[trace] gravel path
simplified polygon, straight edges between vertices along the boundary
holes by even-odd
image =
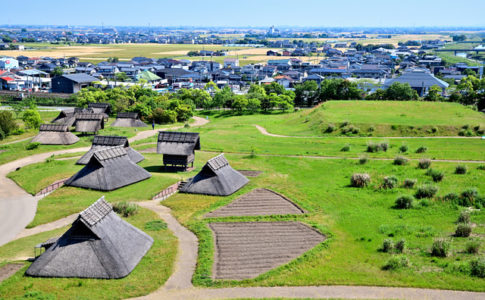
[[[38,154],[19,159],[2,165],[0,165],[0,246],[16,238],[34,218],[37,206],[37,202],[42,198],[41,196],[35,197],[26,192],[13,181],[7,178],[7,174],[20,167],[35,163],[41,162],[53,155],[57,155],[69,153],[86,152],[91,147],[83,147]],[[158,133],[160,129],[137,132],[137,135],[128,140],[132,142],[150,137]],[[195,121],[191,126],[200,126],[206,124],[208,120],[198,117],[194,117]],[[62,227],[65,222],[59,222],[56,226]],[[44,228],[50,228],[55,229],[55,227],[50,227],[46,223]],[[181,126],[169,128],[173,130],[181,128]]]
[[[351,137],[343,136],[330,136],[333,138],[370,138],[393,139],[425,139],[429,138],[438,139],[451,139],[449,138],[458,139],[480,139],[483,137],[477,136],[472,137],[452,136],[433,136],[421,137],[417,136],[409,137],[369,137],[349,136]],[[291,136],[275,134],[270,133],[263,127],[258,125],[254,125],[258,130],[258,131],[264,135],[275,137],[288,138],[328,138],[330,137],[322,136]]]

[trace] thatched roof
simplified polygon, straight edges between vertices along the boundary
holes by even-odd
[[[68,131],[68,126],[59,124],[41,124],[38,135],[33,138],[31,142],[37,142],[42,144],[51,145],[68,145],[73,144],[79,141],[78,137]]]
[[[132,162],[123,146],[119,146],[93,152],[94,153],[86,166],[66,181],[65,185],[97,190],[110,191],[150,178],[151,174],[141,167]]]
[[[188,181],[180,190],[181,192],[199,194],[222,196],[227,196],[237,191],[249,182],[247,178],[237,171],[232,168],[223,153],[217,156],[207,161],[207,162],[200,172],[194,177],[188,180]]]
[[[138,113],[134,112],[121,112],[117,114],[117,117],[115,121],[111,126],[116,127],[145,127],[148,125],[147,124],[141,121],[138,116]]]
[[[93,109],[94,113],[103,113],[107,114],[111,113],[111,107],[109,103],[88,103],[88,108],[89,108]]]
[[[83,155],[76,163],[77,164],[83,165],[87,164],[95,152],[101,150],[107,149],[113,147],[119,146],[123,146],[129,158],[135,163],[137,163],[144,160],[144,157],[138,152],[130,147],[129,146],[129,142],[127,138],[122,136],[95,136],[90,150]]]
[[[69,277],[109,279],[122,278],[130,274],[151,247],[153,243],[153,239],[145,233],[122,219],[114,212],[111,206],[103,197],[79,214],[78,218],[73,223],[71,228],[49,246],[43,254],[36,259],[26,271],[26,275],[40,277]]]
[[[161,154],[178,155],[189,155],[195,152],[193,150],[200,150],[200,142],[199,133],[187,132],[176,132],[160,131],[158,137],[157,149],[157,153]]]
[[[75,124],[74,122],[76,132],[96,132],[100,130],[100,129],[104,129],[104,115],[100,113],[101,114],[91,113],[81,113],[79,114],[75,114]]]
[[[90,113],[94,113],[93,109],[89,108],[67,108],[69,109],[62,110],[56,118],[51,121],[51,123],[67,125],[69,127],[73,126],[76,120],[76,116],[77,114]]]

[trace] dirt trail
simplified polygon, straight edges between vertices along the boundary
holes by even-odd
[[[430,136],[422,137],[418,136],[408,137],[370,137],[348,136],[350,137],[344,136],[330,136],[333,138],[370,138],[393,139],[426,139],[430,138],[435,139],[451,139],[449,138],[456,139],[480,139],[483,137],[477,136],[472,137],[452,136]],[[273,137],[288,138],[316,138],[321,139],[328,138],[330,137],[324,136],[293,136],[274,134],[270,133],[263,127],[258,125],[254,125],[258,130],[261,134]]]
[[[16,238],[34,218],[37,206],[37,202],[42,198],[41,196],[35,197],[25,191],[13,181],[5,176],[9,173],[20,167],[43,161],[53,155],[57,155],[69,153],[86,152],[91,147],[83,147],[38,154],[26,157],[1,165],[0,166],[0,246]],[[31,234],[33,234],[62,227],[68,224],[67,220],[61,221],[57,220],[51,224],[43,224],[45,230],[40,229],[25,232],[21,234],[22,237],[29,232],[36,232]],[[129,139],[130,142],[145,139],[158,133],[158,131],[166,129],[157,129],[138,132],[135,136]],[[202,126],[209,121],[199,117],[194,117],[195,121],[191,126]],[[169,128],[172,130],[181,128],[181,126]]]

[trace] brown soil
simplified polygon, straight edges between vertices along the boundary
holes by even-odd
[[[13,275],[24,266],[24,264],[18,263],[10,263],[0,268],[0,282],[1,282],[6,279]]]
[[[274,268],[287,263],[296,258],[325,240],[325,236],[303,224],[298,222],[238,222],[236,223],[210,223],[209,226],[214,233],[215,245],[215,260],[213,268],[213,275],[215,279],[232,279],[239,280],[253,278]]]
[[[244,170],[238,170],[238,172],[239,172],[243,175],[247,177],[257,177],[263,172],[261,171]]]
[[[291,201],[285,197],[271,190],[259,188],[243,195],[234,201],[227,205],[207,214],[206,217],[218,217],[241,216],[252,216],[275,215],[301,214],[305,212]]]

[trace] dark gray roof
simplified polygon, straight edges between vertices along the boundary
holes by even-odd
[[[75,143],[79,141],[79,137],[78,137],[70,132],[66,131],[41,131],[31,140],[32,143],[37,142],[41,144],[48,145],[70,145]],[[63,126],[67,128],[67,126],[63,125],[57,125],[59,126]],[[48,125],[54,125],[53,123]]]
[[[76,73],[74,74],[66,75],[62,75],[62,77],[66,78],[74,82],[79,83],[88,83],[92,82],[99,81],[99,79],[95,77],[82,73]]]
[[[75,121],[74,123],[76,132],[96,132],[99,130],[104,128],[104,115],[100,113],[76,113],[75,116]]]
[[[117,118],[114,123],[110,126],[117,127],[146,127],[147,125],[142,121],[138,118],[138,113],[134,112],[121,112],[117,114]]]
[[[436,85],[442,88],[448,88],[449,84],[437,78],[428,71],[424,69],[414,69],[404,73],[404,74],[399,77],[387,80],[384,84],[384,87],[389,87],[392,83],[396,82],[403,83],[407,83],[413,88],[429,88]]]
[[[107,149],[118,146],[123,146],[129,158],[135,163],[137,163],[145,159],[143,156],[135,150],[129,147],[129,142],[126,137],[118,136],[95,136],[93,140],[92,146],[90,150],[83,155],[76,163],[77,164],[84,165],[88,163],[95,152],[101,150]]]
[[[94,113],[111,113],[110,104],[108,103],[99,103],[91,102],[93,103],[88,103],[88,108],[92,109]]]
[[[62,132],[66,132],[68,131],[68,127],[67,125],[57,124],[41,124],[39,130],[40,131],[45,131]]]
[[[181,192],[199,194],[222,196],[227,196],[237,191],[249,182],[247,178],[237,171],[232,168],[223,153],[209,160],[199,173],[194,177],[188,180],[188,181],[180,190]]]
[[[157,149],[157,153],[161,154],[178,155],[189,155],[195,152],[193,150],[200,150],[200,142],[199,133],[187,132],[176,132],[160,131],[158,137]]]
[[[121,112],[117,114],[117,118],[126,118],[137,119],[138,117],[138,113],[134,112]]]
[[[45,252],[33,262],[26,272],[28,276],[49,277],[64,277],[97,278],[107,279],[122,278],[128,275],[136,266],[151,247],[153,243],[153,239],[145,233],[120,218],[113,210],[111,205],[102,197],[81,213],[73,223],[71,228],[59,238],[48,243]]]
[[[86,166],[66,181],[65,185],[105,191],[110,191],[150,178],[151,174],[141,167],[135,164],[129,157],[123,146],[111,147],[106,149],[95,151]]]

